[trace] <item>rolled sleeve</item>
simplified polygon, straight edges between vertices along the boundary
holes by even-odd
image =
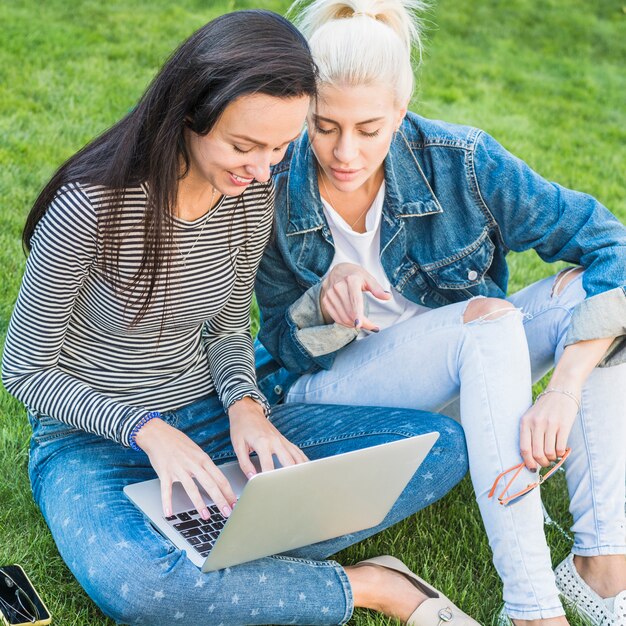
[[[302,296],[289,307],[288,316],[293,325],[295,339],[312,358],[335,352],[355,339],[358,333],[356,330],[336,323],[326,324],[321,311],[319,300],[322,283],[318,283],[305,292]]]
[[[566,338],[566,345],[570,345],[581,341],[612,337],[616,338],[599,364],[601,368],[620,364],[626,362],[626,287],[620,287],[591,297],[578,304],[572,313],[572,317]]]

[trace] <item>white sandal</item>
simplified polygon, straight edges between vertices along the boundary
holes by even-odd
[[[607,602],[588,586],[577,571],[573,561],[574,555],[570,554],[567,558],[560,563],[555,570],[555,580],[560,592],[568,605],[581,614],[594,626],[626,626],[626,590],[617,594],[613,600],[613,611]]]
[[[448,623],[452,626],[481,626],[480,623],[471,618],[454,604],[442,593],[427,583],[415,574],[401,561],[391,556],[380,556],[359,562],[355,566],[375,565],[401,573],[417,588],[428,597],[422,602],[411,615],[405,624],[412,626],[444,626]]]

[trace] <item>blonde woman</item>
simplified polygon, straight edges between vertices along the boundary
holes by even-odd
[[[500,621],[523,626],[567,624],[559,594],[578,604],[594,624],[616,623],[626,604],[624,512],[626,369],[626,229],[594,198],[546,181],[481,130],[428,120],[407,111],[413,88],[412,47],[420,48],[419,2],[408,0],[318,0],[293,6],[320,70],[320,95],[308,115],[308,132],[298,139],[275,170],[277,191],[276,234],[262,261],[256,288],[263,321],[259,340],[284,370],[274,371],[265,361],[263,387],[290,402],[344,403],[440,410],[460,395],[461,418],[467,439],[473,485],[503,587],[505,606]],[[488,495],[497,476],[518,463],[524,464],[510,494],[537,481],[537,470],[565,455],[572,448],[566,466],[575,540],[572,553],[553,573],[544,531],[538,488],[504,506]],[[507,251],[532,248],[546,261],[569,261],[574,267],[507,297]],[[556,366],[545,392],[532,404],[531,383]]]

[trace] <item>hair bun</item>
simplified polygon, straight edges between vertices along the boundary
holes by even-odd
[[[360,10],[355,10],[352,15],[354,17],[368,17],[373,19],[377,19],[377,14],[366,11]]]
[[[296,23],[307,37],[320,72],[319,76],[321,83],[352,85],[370,84],[380,82],[388,84],[394,90],[397,102],[405,104],[410,100],[414,82],[413,69],[421,62],[422,48],[422,36],[424,21],[420,14],[428,9],[430,0],[294,0],[287,14],[295,17]],[[372,19],[351,19],[365,16]]]

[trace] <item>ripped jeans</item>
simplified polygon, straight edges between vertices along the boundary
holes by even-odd
[[[461,421],[466,434],[472,481],[493,554],[494,564],[502,580],[507,613],[515,619],[539,619],[563,615],[544,532],[539,490],[534,490],[511,507],[503,507],[486,496],[496,476],[521,460],[519,449],[519,420],[531,404],[531,383],[545,374],[561,358],[572,309],[585,297],[580,274],[562,289],[552,277],[538,282],[508,298],[519,309],[463,323],[467,301],[435,309],[346,346],[338,354],[332,369],[302,376],[290,389],[286,402],[344,403],[382,405],[448,412],[450,403],[459,397]],[[583,391],[582,406],[567,444],[572,448],[566,470],[575,539],[573,553],[586,556],[626,553],[624,523],[626,422],[623,413],[626,402],[626,363],[615,367],[594,369]],[[520,485],[536,481],[536,475],[524,470],[518,479]]]

